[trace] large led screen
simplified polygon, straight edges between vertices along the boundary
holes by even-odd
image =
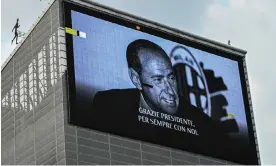
[[[65,26],[78,31],[77,35],[66,34],[67,46],[69,93],[69,122],[75,125],[162,145],[205,155],[243,164],[258,164],[252,129],[246,92],[241,58],[224,52],[194,44],[165,33],[111,16],[83,8],[71,5],[65,5]]]

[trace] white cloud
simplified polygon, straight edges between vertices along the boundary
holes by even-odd
[[[255,117],[258,137],[260,146],[261,158],[264,164],[276,164],[276,159],[272,156],[276,148],[274,141],[276,134],[275,125],[276,114],[274,113],[275,109],[276,88],[275,63],[276,59],[274,51],[275,47],[276,29],[276,0],[230,0],[227,7],[214,3],[207,8],[204,21],[204,35],[212,39],[225,43],[230,39],[233,46],[239,47],[248,51],[246,58],[252,97],[254,113]]]
[[[237,8],[244,8],[242,7],[246,6],[246,0],[230,0],[229,5],[230,3],[230,7]]]

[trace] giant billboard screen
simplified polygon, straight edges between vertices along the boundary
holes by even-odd
[[[64,7],[65,17],[65,26],[68,30],[66,35],[68,67],[69,95],[69,122],[75,125],[162,145],[218,158],[242,164],[258,164],[247,95],[242,58],[219,50],[191,42],[173,35],[120,18],[82,7],[66,3]]]

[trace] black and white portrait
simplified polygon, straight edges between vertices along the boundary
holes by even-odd
[[[213,54],[150,34],[76,12],[72,12],[72,27],[86,33],[85,39],[74,36],[72,44],[74,45],[72,62],[74,71],[70,75],[74,84],[74,90],[71,94],[71,118],[73,123],[85,127],[97,130],[170,147],[232,160],[244,160],[251,155],[246,116],[238,62],[219,55]]]

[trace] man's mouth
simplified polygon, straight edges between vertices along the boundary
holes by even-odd
[[[172,99],[163,99],[165,102],[166,103],[169,105],[174,106],[176,105],[176,103],[175,99],[170,100]]]

